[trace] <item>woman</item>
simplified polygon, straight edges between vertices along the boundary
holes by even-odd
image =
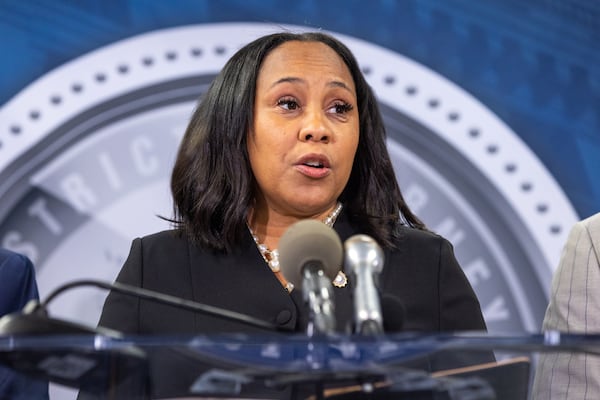
[[[396,297],[403,304],[403,330],[428,332],[486,330],[477,298],[457,262],[448,241],[426,230],[422,222],[411,212],[401,195],[385,145],[385,131],[375,97],[365,80],[353,55],[342,43],[324,33],[278,33],[259,38],[238,51],[227,63],[197,107],[182,141],[172,175],[171,187],[173,192],[176,229],[133,240],[130,255],[116,280],[237,312],[277,325],[280,331],[302,332],[307,323],[301,296],[278,270],[277,242],[289,226],[300,220],[310,218],[324,221],[336,230],[342,241],[359,232],[373,237],[385,251],[385,266],[381,276],[382,294]],[[129,333],[198,333],[254,331],[250,325],[173,308],[113,293],[109,295],[99,324]],[[337,328],[347,332],[352,323],[352,289],[342,273],[334,280]]]

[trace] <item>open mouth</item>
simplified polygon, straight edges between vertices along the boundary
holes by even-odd
[[[324,165],[322,162],[318,161],[308,161],[310,162],[306,162],[302,164],[305,165],[309,167],[322,169],[323,167],[324,169]]]
[[[311,178],[318,179],[323,178],[327,176],[331,173],[331,166],[328,157],[316,154],[311,155],[307,155],[298,161],[296,165],[297,170],[304,175]]]

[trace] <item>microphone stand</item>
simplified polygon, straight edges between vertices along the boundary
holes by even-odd
[[[78,280],[61,285],[50,293],[43,302],[32,300],[27,304],[21,313],[13,313],[0,318],[0,335],[37,335],[60,334],[99,334],[116,337],[122,336],[119,332],[104,328],[100,326],[96,329],[75,323],[59,319],[49,318],[48,307],[49,303],[62,293],[73,288],[90,286],[113,291],[138,298],[152,301],[192,311],[199,312],[241,322],[257,327],[270,330],[280,330],[277,325],[240,313],[192,301],[134,286],[116,282],[111,283],[95,280]]]
[[[312,268],[316,266],[308,263],[303,270],[303,284],[302,288],[304,301],[308,306],[309,314],[309,320],[307,328],[307,334],[310,338],[315,335],[324,335],[334,333],[336,324],[335,317],[333,293],[330,282],[320,269]]]
[[[111,283],[94,280],[78,280],[63,285],[52,291],[39,306],[44,309],[47,309],[48,304],[56,297],[63,292],[73,288],[85,286],[93,286],[98,288],[110,290],[142,299],[149,300],[164,304],[182,308],[189,310],[222,317],[239,322],[241,321],[254,326],[271,330],[278,329],[277,325],[251,317],[247,315],[233,311],[224,309],[162,293],[138,287],[117,282]]]
[[[97,335],[118,340],[123,338],[123,333],[99,326],[94,328],[66,320],[48,317],[48,306],[57,296],[73,288],[89,286],[105,289],[147,300],[153,301],[187,310],[213,315],[271,330],[279,329],[274,324],[232,311],[121,283],[110,283],[93,280],[79,280],[64,284],[51,292],[42,303],[35,300],[30,301],[21,312],[13,313],[0,318],[0,340],[4,337],[31,340],[41,337],[44,344],[54,339],[44,337],[49,336],[57,337],[75,335],[81,338],[87,338],[80,335],[93,335],[94,346],[88,347],[73,346],[77,341],[63,343],[63,347],[52,348],[49,353],[42,352],[37,346],[38,353],[26,349],[19,352],[0,352],[0,361],[16,370],[88,392],[92,393],[106,390],[110,382],[115,383],[132,377],[144,379],[148,373],[146,352],[136,346],[131,346],[111,348],[97,347],[98,339]],[[123,373],[116,376],[112,376],[116,365]],[[65,375],[62,370],[72,371],[71,375]],[[86,360],[85,365],[75,362],[78,360]],[[48,360],[53,360],[53,364],[47,365]]]

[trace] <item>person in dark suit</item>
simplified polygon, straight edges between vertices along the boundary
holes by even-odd
[[[30,259],[23,255],[0,247],[0,318],[5,315],[16,312],[20,312],[29,300],[39,298],[34,268]],[[0,399],[18,399],[29,400],[48,399],[48,382],[32,379],[16,372],[0,364]]]
[[[198,104],[181,142],[170,182],[174,203],[173,229],[133,240],[129,255],[118,276],[117,281],[248,315],[275,325],[278,332],[297,333],[305,330],[308,317],[300,294],[279,270],[278,241],[290,225],[307,218],[322,221],[337,231],[342,241],[357,233],[370,235],[385,251],[385,264],[381,277],[381,295],[398,299],[397,323],[403,330],[425,332],[484,331],[486,327],[477,298],[454,255],[452,246],[446,239],[428,230],[403,200],[386,147],[384,126],[376,99],[352,53],[345,45],[328,34],[283,32],[261,37],[242,48],[229,60]],[[241,322],[187,311],[111,292],[104,306],[99,325],[132,334],[258,332],[262,330]],[[351,332],[353,313],[351,285],[342,269],[334,281],[336,325],[341,332]]]

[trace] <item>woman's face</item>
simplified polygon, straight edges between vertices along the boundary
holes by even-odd
[[[253,126],[248,138],[248,151],[252,170],[258,184],[259,194],[256,205],[259,212],[271,212],[305,218],[325,213],[333,207],[348,181],[359,140],[359,119],[355,86],[350,71],[335,51],[323,43],[291,41],[282,44],[271,52],[264,60],[257,79]]]

